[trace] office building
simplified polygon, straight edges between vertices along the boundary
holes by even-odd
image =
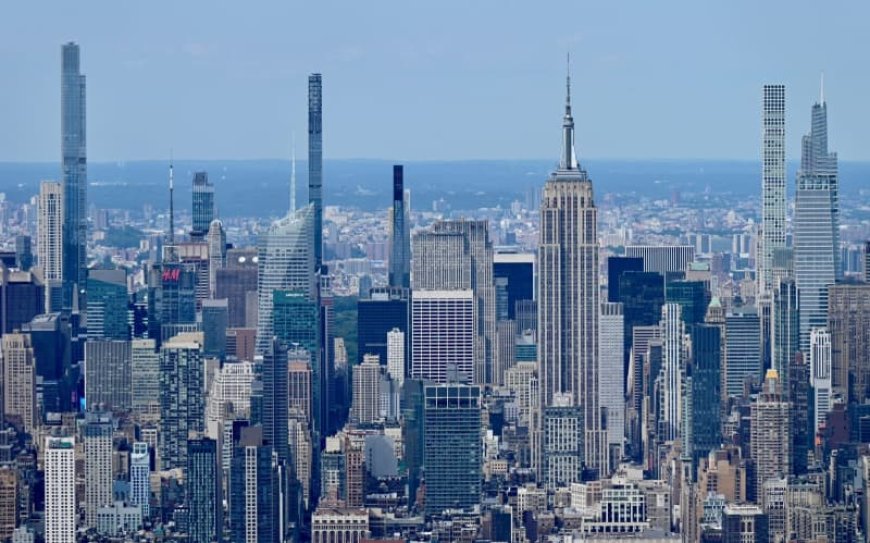
[[[755,464],[755,490],[760,493],[765,482],[775,478],[788,477],[791,473],[791,458],[790,411],[788,402],[784,398],[778,376],[775,370],[768,370],[763,385],[762,391],[751,408],[751,456]]]
[[[132,353],[130,341],[106,340],[93,340],[85,343],[85,399],[89,408],[119,412],[125,412],[130,410],[132,406]]]
[[[690,362],[688,365],[686,409],[684,415],[688,420],[684,424],[692,438],[688,440],[683,440],[684,456],[691,458],[694,467],[722,442],[720,430],[720,377],[722,357],[721,352],[721,332],[718,326],[706,324],[694,324],[687,329],[691,340]]]
[[[661,391],[662,397],[660,425],[658,436],[661,441],[673,441],[679,437],[682,423],[683,391],[684,370],[685,366],[684,353],[685,325],[682,318],[680,304],[666,303],[662,309],[662,319],[660,325],[662,333],[662,362],[661,377],[662,387]]]
[[[70,318],[62,313],[37,315],[28,323],[22,325],[22,332],[30,336],[35,360],[37,380],[42,382],[41,413],[67,411],[72,410],[79,373],[71,364],[72,348]]]
[[[13,333],[8,333],[3,335],[0,341],[0,362],[2,362],[2,385],[1,389],[3,402],[3,415],[0,419],[12,423],[22,431],[31,434],[39,425],[39,412],[37,406],[37,395],[36,388],[37,376],[33,345],[29,334]]]
[[[87,302],[87,317],[88,337],[93,339],[126,340],[130,339],[130,331],[128,323],[128,313],[129,299],[127,291],[127,280],[126,271],[122,268],[110,270],[93,269],[88,271],[87,286],[88,297]]]
[[[493,362],[495,346],[496,320],[496,297],[493,273],[494,249],[489,236],[489,223],[485,220],[473,220],[461,219],[457,220],[438,221],[432,225],[432,233],[457,233],[464,237],[465,251],[470,258],[471,271],[470,278],[475,301],[475,354],[474,379],[476,383],[494,384]],[[451,290],[455,287],[448,284],[441,284],[439,278],[429,285],[422,281],[418,282],[416,273],[420,268],[416,267],[417,255],[415,252],[415,289]],[[421,260],[425,257],[431,257],[430,246],[424,244],[423,254],[419,256]],[[430,263],[439,267],[443,264],[434,264],[430,259]]]
[[[377,355],[381,361],[386,363],[389,359],[387,349],[387,336],[389,332],[395,329],[405,334],[404,356],[406,361],[410,359],[409,299],[411,294],[407,288],[372,288],[369,299],[360,299],[358,303],[358,318],[357,322],[358,344],[358,363],[362,363],[364,355],[368,354]]]
[[[227,247],[226,234],[222,222],[218,219],[212,220],[206,235],[206,242],[208,246],[208,252],[209,262],[208,266],[209,276],[209,298],[216,298],[217,278],[218,271],[224,268],[227,262]]]
[[[424,387],[424,464],[426,471],[426,488],[425,511],[427,516],[438,514],[449,508],[467,509],[478,505],[481,499],[482,457],[480,388],[476,386],[450,384],[446,385],[428,385]]]
[[[275,290],[293,291],[305,294],[310,300],[316,300],[317,284],[315,277],[315,254],[311,243],[312,229],[315,224],[315,208],[310,205],[289,214],[275,223],[258,238],[258,305],[257,328],[257,350],[261,353],[267,350],[274,334],[273,321],[273,300]]]
[[[628,272],[643,272],[643,257],[625,257],[611,256],[607,258],[608,296],[608,302],[617,302],[621,301],[620,292],[620,278],[623,273]]]
[[[128,505],[121,501],[116,501],[111,504],[101,507],[97,510],[95,527],[97,532],[102,536],[114,537],[118,538],[122,536],[128,537],[142,528],[142,513],[139,507]]]
[[[268,347],[263,356],[262,370],[263,396],[262,416],[263,438],[272,445],[273,449],[279,460],[286,463],[289,459],[289,449],[288,440],[289,434],[287,416],[289,407],[288,370],[288,353],[286,344],[276,338],[269,342]]]
[[[86,527],[97,528],[97,512],[100,507],[112,505],[113,501],[113,485],[114,481],[112,464],[113,448],[113,422],[111,414],[102,412],[88,412],[85,417],[83,430],[84,440],[85,496],[85,517]]]
[[[353,402],[350,416],[352,422],[363,425],[374,423],[381,419],[380,414],[381,400],[380,396],[381,364],[377,357],[372,355],[366,355],[362,364],[356,365],[353,369],[352,381],[353,385]]]
[[[635,328],[641,326],[657,326],[661,318],[661,310],[665,300],[664,276],[656,272],[645,272],[625,271],[618,276],[619,286],[619,302],[623,304],[624,326],[624,373],[628,375],[629,355],[633,342],[633,336]],[[636,371],[640,369],[635,367]]]
[[[703,323],[705,318],[710,299],[705,283],[702,281],[693,281],[678,280],[674,281],[668,281],[665,288],[665,297],[667,302],[681,305],[681,312],[682,318],[686,325],[697,324]]]
[[[768,534],[768,518],[758,505],[749,505],[727,504],[722,513],[722,531],[721,542],[726,543],[764,543],[769,541]]]
[[[288,351],[288,388],[289,392],[288,401],[291,417],[303,421],[309,425],[311,424],[312,408],[312,373],[310,359],[310,355],[306,350],[297,348]]]
[[[781,278],[776,282],[773,290],[771,324],[771,334],[770,343],[772,367],[777,370],[783,383],[784,390],[791,390],[791,381],[790,368],[799,349],[799,321],[798,292],[794,280],[790,278]]]
[[[63,308],[73,309],[74,297],[78,297],[78,291],[86,287],[87,267],[87,170],[86,147],[86,101],[85,78],[80,69],[80,50],[77,44],[70,42],[62,45],[61,94],[61,137],[63,205],[62,262],[61,268],[63,280]]]
[[[608,448],[611,468],[621,459],[625,434],[625,382],[623,370],[624,325],[623,306],[619,303],[603,302],[601,306],[601,313],[599,327],[599,407],[605,412]]]
[[[205,356],[216,358],[223,360],[226,358],[226,348],[228,320],[228,304],[226,299],[209,299],[202,302],[201,314],[204,339],[203,351]]]
[[[411,228],[409,211],[405,195],[403,169],[403,165],[393,165],[393,203],[391,211],[391,248],[389,266],[388,282],[390,287],[410,289],[411,258],[410,235]]]
[[[223,503],[221,477],[217,441],[207,438],[199,438],[188,441],[188,455],[185,486],[187,507],[189,512],[188,529],[188,540],[197,543],[209,543],[221,539],[223,528]]]
[[[870,358],[870,283],[842,283],[830,287],[828,301],[828,330],[831,336],[832,350],[832,382],[833,392],[843,398],[849,403],[865,403],[870,397],[870,367],[867,363]]]
[[[319,507],[312,515],[312,543],[347,543],[368,541],[369,531],[369,515],[365,509],[345,508]]]
[[[160,385],[161,381],[160,368],[160,356],[156,349],[156,342],[152,339],[135,339],[130,342],[131,376],[130,374],[131,386],[130,400],[133,411],[138,413],[159,412],[160,408]]]
[[[407,372],[405,362],[405,333],[397,328],[393,328],[387,335],[387,372],[391,379],[401,387]]]
[[[535,296],[535,253],[520,253],[498,248],[493,257],[493,278],[495,283],[496,309],[496,320],[517,320],[517,311],[518,303],[533,301]]]
[[[15,236],[15,256],[16,268],[17,268],[23,271],[29,271],[33,263],[32,243],[31,238],[29,235],[20,234]]]
[[[187,333],[173,337],[163,344],[160,351],[160,445],[159,449],[160,467],[164,470],[186,467],[188,458],[187,443],[190,432],[205,432],[204,368],[201,333]]]
[[[323,224],[322,218],[323,210],[322,195],[323,165],[322,158],[323,152],[322,141],[322,78],[320,73],[309,74],[308,83],[308,169],[309,205],[311,209],[311,230],[309,234],[313,240],[313,261],[315,270],[320,270],[322,266],[322,246]]]
[[[411,377],[445,384],[453,376],[466,382],[472,382],[474,375],[474,319],[475,315],[473,290],[438,290],[415,291],[411,303],[412,356],[411,363]]]
[[[195,240],[200,240],[204,238],[208,232],[215,215],[214,192],[214,185],[209,182],[207,171],[195,172],[192,182],[192,226],[190,234],[191,238]]]
[[[209,268],[215,275],[215,287],[214,299],[227,299],[228,313],[228,327],[233,328],[256,327],[256,303],[250,320],[246,318],[247,301],[250,296],[256,301],[257,292],[258,258],[256,249],[228,249],[225,258],[226,266],[218,269]]]
[[[36,316],[44,313],[45,305],[45,286],[38,274],[32,270],[27,272],[11,269],[0,263],[0,335],[13,332],[19,331]]]
[[[643,258],[643,272],[655,272],[665,276],[669,273],[678,272],[685,272],[695,257],[694,245],[670,245],[662,246],[640,245],[626,245],[625,250],[625,256],[631,258]]]
[[[45,488],[45,543],[76,543],[76,522],[77,514],[75,440],[71,437],[61,438],[53,437],[46,437],[44,466]]]
[[[813,437],[819,435],[820,429],[825,423],[828,413],[833,407],[833,397],[831,380],[832,372],[832,352],[831,337],[827,330],[816,328],[811,331],[810,354],[810,384],[812,388],[813,406],[813,418],[812,423]]]
[[[811,332],[815,328],[821,328],[827,325],[827,305],[828,287],[843,276],[840,262],[838,172],[837,155],[828,151],[827,138],[827,112],[825,100],[822,96],[812,109],[811,132],[802,139],[801,167],[797,176],[797,188],[795,198],[794,227],[794,275],[800,301],[800,344],[802,352],[809,352]]]
[[[775,252],[786,247],[786,216],[787,212],[786,189],[785,126],[785,86],[780,84],[768,84],[763,87],[762,133],[762,203],[761,236],[757,258],[757,290],[760,294],[769,293],[773,286],[773,260]]]
[[[280,542],[278,520],[280,511],[276,489],[276,471],[273,465],[273,453],[271,445],[264,442],[262,428],[258,426],[243,427],[238,428],[238,433],[233,435],[234,448],[232,456],[232,462],[229,501],[231,539],[232,543],[276,543]]]
[[[37,263],[42,270],[46,288],[50,291],[54,286],[54,296],[50,292],[46,293],[45,299],[50,302],[54,300],[58,305],[46,304],[45,312],[59,311],[62,300],[60,288],[62,278],[63,250],[63,187],[60,182],[44,181],[40,183],[40,189],[37,206]]]
[[[146,519],[150,517],[150,501],[151,497],[150,478],[150,454],[148,444],[143,442],[134,442],[130,458],[130,504],[140,508],[142,518]]]
[[[6,541],[12,539],[18,520],[19,480],[18,471],[8,466],[0,467],[0,539]]]
[[[758,314],[753,311],[746,310],[742,312],[729,314],[725,318],[726,355],[725,372],[726,396],[741,396],[744,391],[744,385],[747,378],[756,383],[760,383],[763,369],[761,355],[760,332],[760,322]]]
[[[585,452],[584,442],[585,426],[583,421],[584,409],[576,404],[569,393],[557,393],[549,405],[543,407],[542,428],[541,478],[550,491],[581,481]]]
[[[578,163],[574,148],[574,123],[571,111],[569,77],[563,125],[562,154],[559,167],[545,183],[541,208],[540,241],[538,251],[539,276],[538,287],[538,341],[542,406],[550,406],[555,394],[568,392],[583,409],[585,464],[595,471],[606,465],[606,436],[602,429],[601,415],[598,403],[598,343],[599,305],[597,210],[594,203],[592,181]]]
[[[196,323],[196,289],[197,279],[195,270],[191,266],[175,261],[164,261],[161,265],[152,267],[149,271],[148,308],[148,336],[159,343],[173,337],[177,325],[192,325]]]

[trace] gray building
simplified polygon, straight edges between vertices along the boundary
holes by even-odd
[[[786,191],[785,128],[785,86],[780,84],[769,84],[763,86],[762,123],[762,204],[761,237],[757,265],[758,275],[757,280],[759,293],[763,294],[769,292],[773,286],[773,258],[776,251],[786,246],[786,216],[787,212]]]
[[[322,234],[323,230],[322,209],[322,81],[321,74],[315,73],[309,76],[308,83],[308,162],[309,204],[312,208],[312,227],[313,253],[315,269],[319,270],[322,265]]]
[[[131,342],[116,340],[92,340],[85,343],[85,399],[89,408],[97,408],[119,412],[129,411],[132,406],[131,392],[132,376],[132,369]]]
[[[594,202],[592,181],[578,163],[574,148],[574,125],[570,101],[570,79],[569,77],[562,129],[562,154],[558,169],[552,173],[544,185],[541,212],[540,240],[538,252],[539,275],[538,288],[538,349],[540,365],[541,402],[544,407],[550,405],[557,393],[570,393],[577,404],[583,407],[585,458],[587,466],[596,469],[606,466],[607,437],[602,425],[598,391],[598,332],[600,305],[598,268],[599,248],[597,233],[597,209]]]
[[[188,333],[173,337],[162,345],[160,355],[160,444],[159,449],[160,469],[186,468],[188,457],[187,445],[190,432],[204,432],[205,426],[204,370],[201,333]]]
[[[725,367],[725,394],[729,396],[739,396],[743,395],[745,379],[750,378],[757,383],[761,382],[763,369],[761,356],[760,319],[757,312],[747,310],[739,313],[728,314],[725,319],[726,354]]]
[[[667,272],[685,272],[689,264],[694,261],[695,249],[693,245],[665,246],[652,246],[630,245],[625,247],[625,256],[633,258],[643,258],[643,271],[660,273],[664,276]]]
[[[389,264],[389,286],[410,289],[411,248],[410,243],[410,230],[411,226],[407,199],[405,195],[403,169],[403,165],[393,165],[393,204],[391,212],[391,248]]]
[[[192,184],[192,218],[191,239],[203,239],[208,232],[215,215],[214,194],[214,185],[209,182],[207,171],[195,172]]]

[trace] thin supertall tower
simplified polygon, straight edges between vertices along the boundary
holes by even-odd
[[[313,236],[314,242],[315,270],[320,270],[322,263],[322,231],[323,227],[322,216],[322,81],[321,74],[316,73],[309,75],[308,86],[308,133],[309,203],[313,204],[314,220]]]
[[[574,148],[574,123],[571,109],[569,76],[567,80],[567,92],[563,125],[561,160],[558,169],[551,174],[543,188],[539,252],[538,314],[540,394],[542,407],[551,406],[558,394],[570,394],[575,405],[581,406],[584,418],[583,445],[586,467],[603,472],[606,467],[606,434],[603,430],[598,397],[598,349],[599,301],[597,216],[591,179],[578,163]]]
[[[63,223],[63,308],[72,309],[74,294],[86,286],[87,203],[86,199],[87,179],[86,138],[86,84],[85,77],[80,70],[80,53],[79,46],[73,42],[62,45],[61,96],[62,172],[64,222]]]
[[[760,252],[757,256],[757,282],[759,294],[765,294],[771,292],[773,285],[772,269],[774,253],[786,247],[786,214],[787,210],[786,193],[785,128],[785,86],[781,84],[768,84],[763,86],[762,143],[762,206]]]
[[[391,249],[389,265],[389,286],[394,287],[410,288],[410,262],[411,258],[410,239],[409,211],[407,208],[404,190],[403,171],[403,165],[393,165],[393,205],[391,213]]]

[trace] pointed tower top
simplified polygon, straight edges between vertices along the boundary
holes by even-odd
[[[574,170],[578,169],[578,165],[573,143],[574,135],[574,123],[571,108],[571,89],[570,66],[570,53],[568,53],[567,60],[566,89],[566,95],[565,112],[563,122],[563,132],[562,153],[559,170]]]
[[[295,130],[292,134],[292,153],[291,168],[290,191],[290,212],[292,213],[296,211],[296,145]]]
[[[825,104],[824,93],[824,71],[822,71],[820,77],[820,104],[823,105]]]

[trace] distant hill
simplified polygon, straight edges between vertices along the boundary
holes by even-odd
[[[453,209],[475,209],[481,207],[509,206],[512,201],[525,199],[533,191],[538,191],[554,165],[552,160],[495,160],[481,161],[405,162],[405,182],[412,195],[412,208],[431,209],[432,201],[441,199]],[[646,196],[668,198],[673,191],[698,192],[705,190],[757,197],[760,191],[760,163],[753,161],[722,161],[674,160],[648,161],[612,160],[588,160],[583,163],[594,182],[598,199],[608,193],[636,193]],[[289,205],[290,161],[270,160],[223,161],[194,161],[180,160],[175,162],[177,206],[187,208],[190,202],[190,185],[193,171],[206,170],[216,187],[216,202],[221,216],[266,216],[281,214]],[[166,161],[135,161],[115,163],[94,163],[89,165],[89,202],[101,207],[141,210],[145,202],[160,211],[168,206]],[[326,160],[324,167],[324,192],[326,205],[354,206],[364,209],[382,209],[390,205],[392,162],[384,160]],[[37,193],[40,179],[59,179],[60,169],[58,163],[0,163],[0,189],[11,201],[24,202]],[[856,193],[860,188],[870,186],[870,163],[847,163],[841,163],[841,187],[844,195]],[[307,192],[307,164],[300,161],[297,165],[298,202],[304,202]],[[789,179],[793,180],[796,164],[789,164]]]

